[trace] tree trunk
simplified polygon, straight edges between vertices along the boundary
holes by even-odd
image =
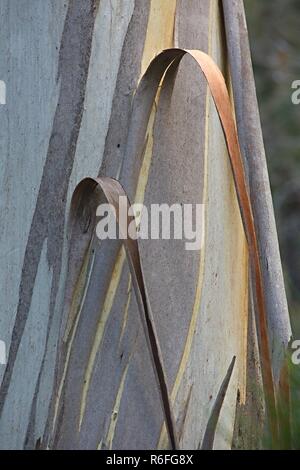
[[[216,0],[78,0],[69,1],[2,0],[0,7],[2,23],[0,30],[2,53],[0,78],[7,84],[6,105],[1,105],[1,138],[2,160],[0,185],[2,206],[1,255],[2,259],[0,339],[6,343],[7,365],[0,367],[0,448],[117,449],[168,448],[169,444],[157,387],[142,330],[125,252],[119,241],[97,239],[89,210],[85,211],[75,228],[69,225],[70,201],[77,183],[86,176],[119,176],[124,158],[132,99],[140,79],[153,57],[163,49],[175,47],[203,50],[214,59],[233,88],[238,128],[243,150],[248,163],[251,194],[255,204],[262,251],[267,233],[269,250],[264,263],[264,277],[268,291],[268,312],[276,304],[274,321],[270,319],[270,336],[286,345],[290,332],[269,186],[267,182],[259,196],[250,176],[261,172],[265,182],[267,174],[260,135],[247,134],[247,116],[252,116],[251,129],[259,125],[252,72],[245,74],[243,85],[252,95],[244,107],[238,77],[236,43],[247,31],[238,29],[237,20],[241,14],[235,1],[224,1],[226,36],[222,4]],[[204,79],[191,59],[184,56],[174,83],[162,88],[152,109],[139,169],[131,177],[137,188],[130,200],[146,203],[203,203],[205,207],[204,245],[200,251],[186,251],[183,241],[146,240],[141,243],[141,252],[147,286],[165,365],[181,448],[199,448],[219,390],[234,355],[236,361],[216,430],[213,448],[254,447],[258,445],[257,421],[244,419],[249,414],[260,416],[262,429],[264,416],[252,298],[248,273],[248,252],[224,137],[218,115]],[[274,360],[276,378],[282,351],[279,345]],[[250,54],[247,46],[241,60],[250,68]],[[255,155],[249,152],[256,143]],[[234,69],[230,80],[229,65]]]

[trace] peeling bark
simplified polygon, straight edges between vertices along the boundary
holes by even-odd
[[[18,0],[3,0],[0,5],[2,62],[0,73],[7,86],[7,105],[1,108],[2,127],[0,131],[3,165],[0,176],[3,226],[0,230],[1,255],[3,259],[0,296],[4,308],[0,320],[0,339],[6,340],[8,355],[7,367],[0,366],[0,448],[114,449],[167,448],[168,442],[150,361],[144,342],[126,257],[119,241],[99,242],[95,236],[95,204],[91,202],[71,226],[69,218],[71,196],[78,182],[86,175],[118,177],[122,167],[131,201],[150,203],[205,203],[205,243],[201,252],[187,252],[182,241],[143,241],[141,254],[150,298],[163,356],[182,449],[197,448],[203,437],[220,387],[233,356],[236,362],[220,414],[213,448],[231,448],[234,434],[234,447],[251,445],[233,432],[238,426],[237,409],[247,405],[249,398],[249,377],[260,377],[259,365],[254,358],[256,332],[248,316],[253,314],[248,276],[248,253],[223,134],[217,113],[204,81],[192,60],[186,57],[172,81],[160,89],[151,111],[142,153],[136,162],[128,150],[128,125],[133,94],[150,60],[161,50],[172,47],[199,49],[211,55],[233,86],[238,128],[249,171],[249,182],[255,204],[262,252],[266,249],[265,280],[269,294],[270,334],[273,339],[275,372],[281,352],[275,348],[277,342],[287,344],[289,328],[273,214],[260,133],[246,33],[239,14],[229,15],[230,9],[237,9],[237,2],[224,1],[226,36],[222,9],[218,0],[104,0],[42,1],[27,0],[26,7]],[[241,68],[246,73],[243,85],[249,92],[246,98],[238,80]],[[253,395],[253,408],[261,410],[261,401]],[[258,177],[263,179],[263,192],[257,192]],[[249,119],[251,132],[243,132]]]

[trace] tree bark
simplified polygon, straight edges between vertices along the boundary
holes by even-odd
[[[0,322],[0,339],[7,343],[7,367],[0,365],[0,448],[117,449],[168,448],[169,444],[148,351],[145,344],[124,249],[119,241],[107,240],[100,243],[95,234],[94,216],[96,208],[91,202],[76,225],[69,225],[70,200],[77,183],[86,176],[119,176],[124,160],[132,98],[140,78],[154,56],[164,49],[172,47],[200,49],[212,56],[230,82],[222,6],[217,0],[116,0],[30,1],[3,0],[0,7],[3,24],[0,30],[3,61],[0,65],[0,78],[7,83],[7,104],[0,109],[2,118],[1,135],[3,161],[0,181],[2,206],[1,255],[3,259],[0,298],[4,307]],[[214,448],[255,445],[239,441],[237,418],[240,407],[247,404],[249,373],[258,378],[252,405],[263,417],[259,366],[253,323],[248,274],[248,252],[222,129],[204,79],[191,59],[185,57],[174,82],[160,89],[150,116],[140,167],[130,175],[137,188],[130,200],[145,203],[203,203],[205,207],[204,245],[201,251],[186,251],[183,241],[145,240],[141,245],[145,276],[166,370],[181,448],[197,448],[202,441],[211,411],[233,356],[236,360],[216,431]],[[281,283],[278,291],[284,296],[269,189],[267,185],[259,200],[266,205],[271,221],[275,270]],[[269,329],[286,342],[289,325],[283,300]],[[227,32],[230,66],[235,67],[232,38]],[[237,120],[240,131],[245,122],[238,99]],[[264,159],[249,165],[249,174],[261,165],[266,176]],[[237,78],[233,72],[232,82],[236,99]],[[254,86],[251,74],[247,76],[250,88]],[[270,256],[266,272],[273,269]],[[225,11],[225,23],[228,19],[229,1]],[[257,227],[262,235],[266,225]],[[242,147],[247,147],[241,131]],[[266,277],[269,287],[275,281]]]

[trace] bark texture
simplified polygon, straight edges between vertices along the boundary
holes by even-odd
[[[0,64],[0,77],[7,85],[7,104],[0,107],[1,166],[0,170],[1,216],[0,242],[2,263],[0,286],[2,313],[0,319],[0,339],[7,343],[7,366],[0,365],[0,448],[119,449],[165,448],[169,445],[149,357],[144,340],[124,250],[118,241],[99,242],[95,235],[95,206],[87,207],[75,226],[68,225],[71,195],[82,177],[102,175],[117,177],[124,162],[124,156],[132,98],[140,78],[152,58],[163,49],[173,47],[200,49],[212,56],[230,82],[222,4],[216,0],[76,0],[70,1],[2,0],[0,4],[2,60]],[[132,201],[149,203],[205,203],[204,245],[201,251],[186,251],[183,241],[145,240],[141,246],[146,281],[161,345],[182,448],[196,449],[202,441],[214,402],[232,359],[236,355],[235,366],[218,424],[214,447],[227,449],[240,444],[237,419],[239,408],[247,404],[249,377],[260,377],[256,351],[248,273],[248,253],[223,134],[218,116],[204,80],[193,61],[187,57],[173,82],[160,90],[151,114],[139,167],[130,176],[135,182],[136,192],[130,195]],[[259,232],[271,236],[265,267],[266,288],[278,289],[274,302],[278,306],[272,318],[272,299],[269,295],[270,330],[274,338],[286,343],[289,329],[269,188],[266,183],[255,206],[257,211],[267,210],[269,225],[262,223],[265,214],[259,213]],[[264,159],[250,160],[248,148],[254,147],[242,133],[249,112],[255,123],[257,107],[249,98],[247,111],[236,94],[241,93],[234,73],[232,79],[237,108],[237,118],[250,175],[261,168],[266,181],[267,175]],[[225,22],[237,21],[236,1],[225,4]],[[235,50],[237,38],[227,32],[231,66],[237,68]],[[254,93],[253,75],[246,74],[247,89]],[[252,394],[253,406],[261,412],[262,402]],[[254,140],[260,153],[263,149],[259,135]],[[251,61],[247,48],[241,59]],[[236,16],[229,18],[231,3]],[[253,195],[258,196],[253,182]]]

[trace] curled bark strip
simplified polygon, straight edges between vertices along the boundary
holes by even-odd
[[[212,450],[215,436],[216,429],[218,422],[221,410],[224,400],[229,384],[231,378],[235,363],[236,357],[234,356],[230,364],[224,379],[221,385],[210,415],[206,428],[201,447],[201,450]]]
[[[73,213],[76,213],[76,207],[79,199],[82,206],[84,205],[84,199],[90,197],[98,185],[103,192],[108,203],[114,207],[117,221],[119,224],[120,235],[123,239],[133,283],[134,289],[148,347],[160,393],[161,400],[171,445],[173,449],[178,449],[178,443],[175,422],[170,401],[165,371],[164,369],[162,355],[147,293],[144,278],[140,256],[138,243],[136,239],[136,228],[135,221],[133,216],[128,215],[128,211],[130,204],[126,194],[122,186],[117,180],[106,177],[101,177],[97,178],[86,178],[82,180],[76,188],[72,199]],[[119,197],[125,196],[127,203],[126,213],[127,215],[126,227],[120,224],[119,215]],[[131,228],[131,239],[127,233],[129,224]]]
[[[249,193],[253,195],[252,206],[260,251],[269,331],[269,342],[272,346],[271,354],[275,385],[278,386],[280,371],[285,359],[285,354],[288,349],[288,344],[292,334],[280,258],[277,232],[276,227],[266,159],[255,87],[244,3],[242,0],[222,0],[223,9],[228,61],[230,70],[238,134],[249,182]]]
[[[266,404],[273,443],[278,440],[278,427],[273,375],[267,329],[267,320],[261,266],[251,201],[248,191],[245,172],[231,103],[224,78],[220,70],[211,58],[203,52],[198,50],[169,49],[162,52],[153,59],[143,77],[134,96],[126,150],[120,177],[121,186],[117,181],[110,178],[102,178],[98,179],[88,178],[81,182],[75,191],[78,197],[78,191],[100,185],[107,199],[117,208],[118,202],[118,195],[125,195],[122,185],[131,199],[134,197],[138,173],[141,163],[140,158],[144,143],[149,117],[158,88],[163,78],[168,79],[165,73],[171,65],[176,70],[181,60],[186,54],[193,58],[202,71],[207,82],[220,118],[229,155],[239,206],[249,250],[249,254],[255,285],[254,293],[257,309],[257,328],[259,335],[259,348]],[[137,299],[153,361],[156,374],[158,381],[166,419],[166,423],[172,446],[176,448],[177,442],[175,428],[159,344],[157,338],[143,276],[137,241],[129,240],[124,240],[130,267],[133,275]]]

